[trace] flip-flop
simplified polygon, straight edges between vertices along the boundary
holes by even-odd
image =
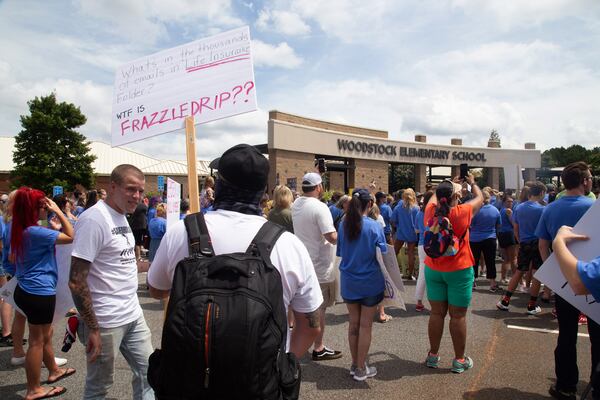
[[[383,319],[379,318],[378,317],[377,322],[382,323],[386,323],[391,320],[393,319],[393,317],[389,315],[386,314],[384,318]]]
[[[49,389],[43,396],[34,398],[33,400],[37,400],[51,398],[59,396],[65,393],[66,393],[67,389],[63,387],[57,386],[51,386]],[[57,389],[62,389],[57,391],[56,392]]]
[[[49,384],[53,384],[63,379],[76,373],[76,370],[73,368],[66,368],[64,373],[59,376],[53,380],[47,380],[46,383]]]

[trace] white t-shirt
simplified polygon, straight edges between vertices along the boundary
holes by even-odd
[[[87,280],[91,295],[94,311],[101,328],[113,328],[135,321],[143,315],[137,295],[138,284],[137,273],[137,266],[134,248],[135,240],[125,215],[119,213],[102,201],[100,201],[81,215],[75,226],[75,235],[72,256],[91,262],[91,266]]]
[[[334,246],[327,241],[322,235],[336,231],[334,225],[331,213],[327,206],[316,198],[303,196],[295,200],[292,206],[292,220],[294,229],[294,233],[306,247],[312,260],[319,282],[323,283],[334,282],[335,278],[333,267]]]
[[[294,235],[288,232],[284,232],[277,241],[271,253],[271,261],[280,273],[282,280],[284,304],[287,311],[289,305],[294,310],[301,313],[307,313],[315,311],[322,304],[323,299],[318,281],[313,269],[311,261],[306,249]],[[222,210],[206,212],[205,219],[214,251],[216,255],[238,252],[245,252],[249,246],[251,241],[266,221],[263,216],[241,214],[237,212]],[[175,268],[178,262],[189,255],[188,240],[183,219],[167,230],[148,272],[148,284],[154,288],[161,290],[171,290]]]
[[[382,215],[379,215],[377,219],[377,222],[383,227],[381,228],[385,228],[386,224],[385,225],[385,221]]]

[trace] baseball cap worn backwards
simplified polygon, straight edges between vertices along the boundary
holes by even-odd
[[[322,179],[320,175],[317,173],[311,172],[313,173],[308,173],[303,176],[302,181],[302,186],[305,187],[309,187],[316,186],[322,183]]]
[[[369,191],[366,189],[361,189],[354,189],[352,193],[353,198],[354,197],[358,197],[361,200],[371,200],[371,196]]]
[[[266,157],[254,147],[247,144],[239,144],[225,151],[218,161],[218,169],[219,177],[229,184],[242,189],[259,191],[264,189],[267,185],[269,172],[269,163]]]

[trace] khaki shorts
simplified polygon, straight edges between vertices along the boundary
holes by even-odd
[[[335,305],[336,297],[337,285],[336,281],[331,281],[333,282],[320,283],[320,289],[321,287],[322,295],[324,300],[320,308],[326,308]]]

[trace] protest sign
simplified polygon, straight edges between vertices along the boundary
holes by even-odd
[[[236,29],[146,56],[127,63],[116,69],[112,110],[112,146],[118,146],[184,128],[184,120],[190,116],[194,117],[195,124],[200,124],[255,110],[257,109],[249,30],[248,26]]]
[[[61,186],[53,186],[53,197],[55,197],[59,195],[63,194],[63,187]]]
[[[181,184],[167,177],[167,230],[175,223],[180,220],[181,187]]]
[[[160,192],[164,191],[164,187],[165,183],[164,180],[164,176],[159,175],[158,177],[157,175],[157,187]]]
[[[562,273],[560,267],[554,254],[552,254],[534,276],[564,299],[596,322],[600,324],[600,306],[591,295],[575,295],[571,287]],[[591,238],[587,241],[579,241],[573,242],[567,245],[576,258],[585,261],[590,261],[600,255],[600,235],[597,228],[598,222],[600,219],[600,202],[596,201],[590,209],[586,212],[575,226],[574,231],[579,234],[584,234]]]
[[[376,249],[376,256],[385,280],[385,286],[384,299],[381,304],[384,306],[394,306],[406,311],[406,307],[401,292],[405,291],[397,260],[393,246],[387,245],[387,252],[383,254],[379,248]]]

